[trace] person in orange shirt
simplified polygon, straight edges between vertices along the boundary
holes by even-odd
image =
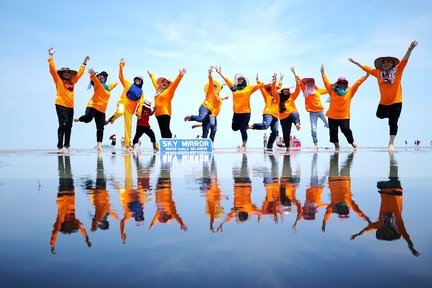
[[[155,115],[157,119],[161,134],[161,138],[174,138],[170,129],[170,122],[172,114],[171,103],[175,92],[179,84],[186,72],[185,68],[179,70],[179,74],[173,82],[168,79],[164,77],[160,77],[156,79],[154,75],[147,71],[148,74],[156,91],[154,98]]]
[[[381,203],[378,220],[375,222],[369,222],[368,226],[358,233],[351,236],[352,240],[361,235],[376,230],[376,239],[380,240],[391,241],[400,239],[401,235],[408,245],[408,247],[414,256],[418,257],[420,254],[414,247],[414,245],[405,227],[402,215],[403,197],[403,190],[398,175],[398,166],[395,157],[394,152],[390,151],[389,181],[378,181],[377,184],[381,198]]]
[[[299,220],[303,219],[308,220],[315,220],[317,212],[320,207],[326,206],[330,203],[324,203],[322,200],[322,195],[324,191],[326,182],[327,176],[324,176],[320,178],[318,176],[317,166],[317,162],[318,154],[315,152],[312,160],[311,171],[311,175],[309,187],[306,190],[306,196],[304,204],[301,211],[301,215],[298,219],[294,225],[294,229],[296,229],[296,226]]]
[[[243,152],[242,156],[242,160],[240,169],[236,168],[238,167],[233,168],[234,188],[234,193],[233,206],[230,213],[226,216],[224,221],[217,227],[217,232],[223,232],[223,225],[235,219],[238,224],[242,224],[251,219],[253,215],[259,215],[261,211],[252,201],[252,187],[251,180],[249,176],[247,160],[247,154]]]
[[[56,70],[55,64],[53,56],[55,52],[54,48],[49,48],[48,52],[49,54],[48,60],[50,73],[54,81],[56,88],[56,98],[55,103],[59,126],[57,131],[58,141],[57,145],[58,153],[62,153],[65,147],[69,153],[70,151],[70,139],[73,122],[74,106],[74,87],[75,85],[83,74],[86,66],[90,58],[87,55],[84,59],[83,62],[78,71],[72,70],[66,67]]]
[[[277,162],[273,154],[267,154],[271,162],[271,168],[270,173],[266,172],[265,173],[263,181],[266,194],[260,213],[258,217],[258,223],[264,215],[268,215],[272,217],[273,220],[277,225],[279,217],[283,220],[283,210],[279,208],[282,206],[281,197]]]
[[[233,98],[233,106],[232,131],[240,131],[242,140],[241,151],[245,152],[248,138],[247,130],[251,114],[250,98],[252,94],[259,89],[262,85],[262,83],[258,83],[257,85],[249,85],[249,81],[246,77],[239,73],[235,74],[233,82],[222,74],[221,67],[216,67],[216,71],[224,80],[232,92]]]
[[[171,180],[170,167],[161,166],[161,170],[157,182],[155,192],[156,212],[151,222],[149,229],[152,229],[158,222],[164,224],[169,224],[172,219],[176,220],[179,225],[181,230],[186,232],[188,228],[187,227],[180,216],[177,211],[175,202],[173,199],[172,187]]]
[[[348,87],[348,80],[343,77],[339,77],[335,83],[331,84],[330,83],[324,71],[324,65],[321,65],[321,72],[323,81],[326,89],[330,96],[330,105],[326,115],[328,117],[329,125],[330,142],[334,144],[336,152],[340,147],[338,135],[338,131],[339,127],[349,143],[355,148],[357,147],[350,126],[350,111],[351,101],[361,84],[367,79],[369,75],[368,73],[355,82],[352,87]]]
[[[349,57],[348,60],[370,74],[377,78],[380,95],[380,99],[376,114],[379,119],[383,119],[388,118],[389,130],[390,135],[388,148],[390,151],[394,151],[394,141],[398,131],[398,121],[402,108],[402,89],[401,85],[402,75],[413,49],[418,45],[418,41],[412,41],[406,53],[401,61],[395,57],[389,56],[380,57],[374,60],[375,69],[365,65],[363,65]]]
[[[255,123],[248,126],[249,129],[258,130],[265,130],[270,127],[271,131],[268,141],[265,141],[265,148],[268,150],[272,150],[275,141],[279,133],[279,104],[276,100],[272,93],[272,84],[267,84],[260,87],[261,93],[264,99],[265,106],[263,112],[263,121],[260,123]],[[281,74],[279,81],[279,89],[282,85],[283,75]],[[257,74],[257,83],[260,83],[259,79]],[[276,78],[276,74],[272,76]]]
[[[351,151],[339,172],[339,152],[334,152],[334,154],[330,156],[330,165],[328,181],[328,186],[330,191],[331,203],[327,206],[322,225],[322,232],[325,233],[327,223],[330,218],[332,213],[338,214],[339,218],[342,220],[349,218],[349,213],[351,208],[361,218],[370,223],[369,217],[364,213],[361,210],[354,200],[352,199],[350,174],[352,163],[354,156],[354,152]]]
[[[81,234],[85,239],[87,246],[90,248],[92,244],[89,239],[88,235],[84,226],[80,220],[76,218],[75,199],[75,192],[73,176],[71,171],[70,156],[58,156],[58,162],[59,182],[57,198],[56,202],[58,210],[56,221],[54,224],[50,241],[51,253],[56,254],[55,244],[57,243],[58,232],[65,234],[71,234],[76,232],[79,230]]]
[[[125,146],[128,151],[132,151],[132,147],[130,143],[132,131],[132,120],[134,113],[139,118],[142,112],[141,108],[143,104],[144,100],[144,93],[142,89],[143,85],[143,76],[135,76],[132,83],[124,78],[123,69],[125,65],[125,61],[121,57],[119,67],[119,79],[124,88],[124,89],[117,103],[117,108],[115,112],[105,123],[105,125],[109,124],[109,123],[113,124],[118,117],[124,116],[124,140]]]
[[[103,134],[105,123],[105,114],[109,99],[111,95],[111,90],[115,88],[117,84],[117,82],[109,84],[105,84],[108,76],[107,72],[103,71],[97,74],[92,67],[88,71],[90,75],[91,83],[90,81],[91,86],[94,86],[94,93],[92,97],[89,101],[85,110],[85,114],[78,118],[74,119],[75,122],[81,122],[88,123],[95,119],[96,129],[97,147],[98,151],[102,151]]]
[[[291,67],[291,71],[292,71],[296,79],[300,84],[300,88],[302,91],[305,98],[305,109],[309,112],[311,128],[311,133],[315,150],[318,149],[317,126],[318,117],[323,121],[324,127],[328,128],[329,127],[327,119],[324,113],[324,108],[321,101],[321,95],[327,94],[327,89],[323,88],[318,88],[315,83],[315,78],[305,78],[301,79],[295,72],[295,67]]]
[[[282,85],[278,90],[276,87],[276,77],[273,76],[272,93],[275,98],[276,102],[279,103],[279,118],[282,129],[284,143],[287,150],[291,149],[290,148],[291,132],[292,125],[293,123],[298,131],[301,127],[299,114],[295,104],[295,101],[299,95],[300,89],[299,81],[296,80],[296,87],[295,91],[291,93],[291,88],[287,85]]]

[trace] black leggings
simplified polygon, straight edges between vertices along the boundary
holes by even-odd
[[[338,134],[338,128],[340,127],[341,131],[345,136],[349,144],[353,144],[354,140],[352,132],[350,128],[350,119],[336,119],[328,118],[329,127],[330,141],[332,143],[339,143]]]
[[[149,127],[151,126],[137,126],[135,135],[133,139],[133,144],[139,143],[138,142],[141,136],[145,133],[150,139],[152,143],[155,143],[156,141],[155,135],[153,130]]]
[[[398,120],[400,116],[402,108],[402,103],[400,102],[401,103],[396,103],[389,105],[385,105],[379,104],[378,108],[377,109],[376,115],[379,119],[383,119],[388,118],[388,123],[390,130],[390,135],[397,135],[398,129]]]
[[[161,138],[172,138],[172,134],[170,128],[170,124],[171,116],[169,115],[158,115],[160,116],[156,116],[158,123],[161,135]]]
[[[105,113],[99,111],[92,107],[87,107],[85,111],[85,114],[79,118],[80,123],[81,122],[88,123],[95,119],[96,127],[97,131],[96,132],[97,142],[102,142],[103,140],[103,134],[105,123]]]
[[[57,147],[58,148],[60,149],[64,147],[69,148],[70,146],[71,128],[72,130],[73,119],[74,109],[58,105],[56,105],[56,110],[58,118],[59,127],[57,132],[58,136],[58,140]]]

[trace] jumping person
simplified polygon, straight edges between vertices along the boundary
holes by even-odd
[[[135,135],[133,139],[133,146],[136,150],[138,145],[140,137],[145,133],[150,139],[151,142],[153,146],[154,151],[158,151],[159,150],[154,131],[152,130],[150,126],[149,121],[150,116],[154,114],[154,110],[151,109],[151,102],[147,99],[145,99],[141,111],[142,109],[141,115],[142,116],[138,117],[136,131]]]
[[[349,61],[355,64],[368,73],[377,78],[380,95],[380,99],[376,114],[379,119],[383,119],[388,118],[389,129],[390,135],[388,149],[390,151],[394,151],[394,141],[398,131],[398,121],[402,108],[402,89],[401,85],[402,75],[412,51],[418,44],[418,41],[412,41],[405,55],[400,62],[398,58],[390,56],[378,57],[374,62],[375,69],[365,65],[363,65],[349,57]]]
[[[58,149],[58,153],[62,153],[65,147],[69,153],[70,151],[70,141],[74,110],[74,87],[85,71],[85,67],[90,58],[86,55],[78,71],[72,70],[66,67],[56,71],[55,63],[53,56],[56,51],[52,48],[48,49],[49,56],[48,58],[50,74],[52,75],[56,88],[56,98],[55,103],[59,126],[57,131],[58,139],[57,147]]]
[[[124,138],[126,149],[129,151],[131,151],[130,141],[132,132],[132,120],[134,113],[139,117],[141,116],[143,101],[144,103],[144,94],[142,89],[143,85],[143,77],[139,76],[135,76],[132,83],[125,79],[123,73],[123,69],[125,65],[125,61],[121,57],[119,67],[119,79],[124,88],[124,89],[117,103],[117,108],[115,112],[105,123],[106,124],[110,123],[113,124],[115,120],[124,115]]]
[[[172,113],[171,104],[175,91],[183,77],[186,72],[185,68],[179,70],[179,74],[173,82],[168,79],[164,77],[160,77],[156,80],[155,76],[148,71],[147,72],[151,80],[156,91],[154,98],[154,109],[155,115],[157,119],[160,130],[161,136],[163,138],[174,138],[170,129],[170,122]]]
[[[329,126],[330,142],[334,144],[335,148],[335,151],[339,151],[340,145],[339,143],[338,132],[339,127],[349,143],[356,149],[357,145],[354,140],[352,131],[350,128],[350,111],[351,101],[361,84],[368,78],[369,74],[367,74],[356,81],[352,87],[348,87],[348,80],[340,76],[334,84],[331,85],[324,71],[324,66],[321,64],[321,73],[324,84],[330,96],[330,105],[326,115],[328,118]]]
[[[108,76],[107,72],[103,71],[97,74],[92,67],[88,71],[90,75],[91,80],[90,85],[94,87],[94,93],[92,97],[89,101],[86,108],[84,115],[78,118],[74,119],[75,122],[81,122],[88,123],[95,119],[96,126],[97,150],[101,152],[102,148],[103,134],[105,122],[105,114],[109,99],[111,95],[111,90],[115,88],[118,82],[116,82],[109,84],[105,84]]]

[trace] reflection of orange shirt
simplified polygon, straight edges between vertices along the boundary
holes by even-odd
[[[96,76],[97,75],[90,75],[90,79],[93,81],[94,85],[94,93],[92,97],[89,101],[87,105],[87,107],[91,107],[105,114],[108,103],[108,102],[111,95],[111,90],[115,88],[117,84],[118,83],[115,83],[107,84],[110,89],[110,91],[106,90],[99,80]]]
[[[57,73],[54,60],[51,56],[48,58],[50,74],[52,75],[54,82],[56,86],[56,97],[55,104],[58,105],[70,108],[74,108],[74,91],[67,90],[64,86],[63,81]],[[72,84],[75,85],[83,74],[85,69],[85,65],[81,65],[75,76],[71,80]]]
[[[155,116],[167,115],[171,116],[172,114],[171,106],[171,102],[174,96],[175,91],[183,77],[183,75],[179,73],[175,80],[170,84],[168,88],[162,91],[159,95],[154,97],[154,100]],[[162,88],[157,84],[157,80],[153,74],[150,77],[152,81],[153,85],[157,91]]]
[[[110,203],[109,194],[108,190],[104,189],[100,189],[96,188],[89,191],[89,196],[92,204],[95,208],[95,213],[94,218],[92,222],[92,225],[91,230],[94,231],[97,229],[97,223],[104,219],[107,214],[111,217],[117,220],[117,216],[113,210]]]
[[[329,81],[326,75],[322,76],[324,84],[330,96],[330,105],[326,115],[328,118],[337,119],[350,119],[350,109],[351,101],[358,89],[361,84],[366,80],[362,77],[354,83],[354,85],[348,88],[345,94],[340,96],[336,94],[336,92],[332,89],[332,85]]]
[[[331,202],[328,206],[324,218],[324,224],[328,221],[333,211],[333,207],[337,204],[341,202],[346,203],[348,207],[357,213],[360,218],[366,219],[366,215],[362,212],[358,206],[352,199],[351,188],[350,177],[346,176],[330,176],[328,179],[328,183],[331,195]]]
[[[234,207],[230,210],[233,210],[227,216],[225,222],[228,222],[235,218],[239,212],[245,212],[249,214],[259,214],[260,212],[256,206],[256,205],[252,203],[251,195],[252,191],[252,187],[251,183],[239,182],[234,184]]]
[[[395,79],[393,84],[388,84],[384,82],[381,76],[381,71],[383,70],[374,69],[368,66],[363,66],[363,70],[377,78],[380,94],[380,104],[385,105],[390,105],[396,103],[402,103],[402,89],[401,85],[402,75],[405,68],[407,64],[407,60],[403,58],[396,67],[396,74]]]
[[[213,178],[208,189],[206,192],[206,196],[207,202],[206,211],[208,215],[210,218],[210,226],[212,229],[214,221],[214,220],[221,217],[222,211],[222,207],[220,203],[221,200],[223,196],[217,180]]]
[[[56,221],[53,226],[53,229],[50,244],[51,247],[54,247],[58,236],[58,232],[60,231],[62,224],[66,221],[74,219],[78,225],[80,232],[84,238],[87,238],[87,233],[83,225],[79,220],[75,218],[75,191],[62,191],[58,193],[57,200],[57,204],[58,212]]]
[[[259,214],[264,215],[273,215],[273,219],[276,223],[277,222],[278,216],[277,214],[279,205],[281,204],[280,201],[280,186],[278,180],[273,180],[271,184],[264,184],[264,187],[266,191],[266,197],[262,205],[261,213]]]
[[[291,183],[288,178],[282,177],[280,182],[280,186],[285,190],[285,195],[291,202],[295,204],[297,211],[297,217],[299,217],[300,216],[301,206],[300,202],[296,199],[296,191],[298,187],[298,183]]]
[[[260,83],[256,85],[249,85],[244,88],[241,90],[239,90],[232,92],[233,98],[233,112],[236,113],[251,113],[250,100],[251,95],[256,91],[262,86],[262,83]],[[234,87],[234,83],[229,80],[228,78],[224,78],[225,81],[229,88],[230,88]]]

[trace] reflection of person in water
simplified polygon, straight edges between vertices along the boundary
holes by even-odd
[[[224,223],[232,221],[235,217],[237,223],[244,223],[250,219],[251,219],[254,214],[259,214],[260,210],[252,202],[251,196],[252,190],[251,180],[249,176],[247,164],[247,155],[243,152],[242,157],[241,169],[239,169],[236,167],[233,168],[234,188],[234,193],[233,208],[231,208],[231,212],[227,215],[224,221],[218,227],[217,231],[222,232]]]
[[[141,158],[139,154],[138,153],[135,157],[137,168],[137,174],[138,190],[140,194],[141,195],[145,195],[145,199],[147,199],[152,196],[151,195],[152,188],[150,182],[150,175],[151,171],[155,164],[156,160],[156,155],[152,154],[149,161],[148,162],[144,167],[139,159]]]
[[[296,198],[296,192],[298,187],[299,187],[301,171],[297,169],[294,174],[291,167],[291,155],[285,153],[283,160],[282,174],[280,178],[280,197],[283,211],[290,212],[292,204],[296,205],[297,214],[295,222],[296,223],[301,216],[301,204]],[[293,232],[295,232],[295,224],[293,226]]]
[[[68,156],[58,156],[58,161],[59,183],[57,198],[57,204],[58,212],[56,220],[53,226],[52,234],[50,242],[51,251],[52,255],[56,253],[55,246],[59,231],[64,234],[71,234],[79,230],[82,236],[84,237],[88,247],[91,247],[91,243],[87,234],[86,230],[81,222],[76,218],[75,211],[75,194],[73,177],[71,172],[70,157]]]
[[[150,225],[149,229],[152,229],[157,222],[159,222],[163,224],[167,224],[171,222],[171,219],[175,219],[180,226],[180,230],[187,231],[187,226],[183,223],[182,219],[177,212],[175,203],[173,199],[171,183],[170,167],[161,167],[161,171],[156,185],[155,195],[156,203],[156,212],[154,216]]]
[[[91,231],[95,231],[98,229],[105,230],[109,229],[109,225],[108,216],[114,219],[118,219],[118,218],[111,205],[109,196],[109,192],[106,188],[106,179],[104,174],[104,170],[102,154],[99,153],[97,160],[97,171],[96,182],[90,179],[85,180],[85,189],[86,189],[92,204],[95,208],[94,216],[93,214],[92,217]]]
[[[202,197],[206,197],[206,207],[205,211],[210,220],[210,231],[214,233],[214,221],[222,216],[223,212],[223,208],[221,204],[221,200],[225,198],[219,185],[217,174],[217,170],[216,163],[214,157],[212,157],[211,161],[203,161],[203,178],[197,179],[200,184],[200,193]]]
[[[125,224],[129,219],[134,218],[137,225],[143,224],[144,218],[145,194],[136,189],[134,189],[133,184],[131,156],[129,153],[124,155],[125,163],[125,181],[124,188],[119,188],[119,200],[123,207],[124,215],[120,221],[120,225],[121,239],[123,244],[127,243],[126,242],[127,236],[125,230]]]
[[[260,221],[262,216],[268,215],[272,216],[274,222],[278,224],[279,212],[281,219],[283,216],[282,211],[279,209],[281,204],[279,179],[277,162],[274,155],[270,154],[267,154],[271,162],[271,168],[270,173],[266,172],[264,176],[263,182],[264,184],[264,188],[266,192],[266,196],[261,209],[260,213],[258,217],[258,221]]]
[[[377,181],[377,187],[381,196],[381,204],[378,221],[370,223],[368,226],[358,233],[351,236],[351,240],[365,233],[366,233],[376,230],[376,238],[379,240],[393,241],[398,239],[402,236],[407,243],[409,248],[413,255],[418,257],[420,254],[414,247],[409,235],[406,230],[402,216],[403,190],[398,177],[398,167],[394,156],[394,152],[390,152],[390,166],[389,181]]]
[[[303,219],[308,220],[315,220],[319,207],[326,206],[329,204],[327,203],[322,203],[322,195],[324,191],[324,184],[326,181],[327,175],[320,178],[318,177],[317,166],[317,162],[318,154],[314,152],[311,168],[311,175],[309,187],[306,190],[306,198],[302,210],[301,214],[297,221],[295,222],[294,227],[295,229],[299,220]]]
[[[369,218],[361,211],[359,207],[352,198],[351,188],[350,171],[354,155],[354,152],[350,153],[339,172],[339,153],[335,152],[330,159],[330,168],[328,181],[331,197],[331,203],[327,207],[322,226],[323,233],[325,232],[326,224],[331,216],[332,213],[336,213],[341,220],[349,218],[350,209],[356,212],[359,217],[369,222],[370,222]]]

